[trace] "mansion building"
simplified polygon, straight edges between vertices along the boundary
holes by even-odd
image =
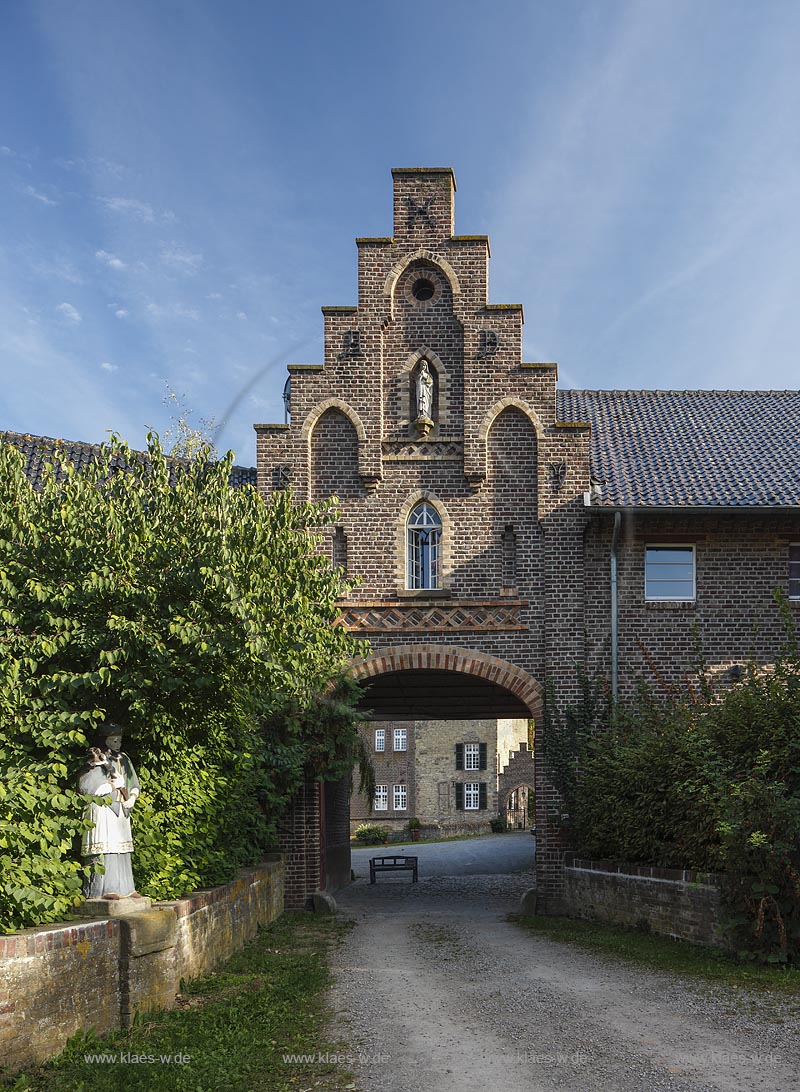
[[[358,300],[324,308],[325,352],[320,364],[288,364],[287,423],[257,424],[257,487],[263,496],[289,487],[300,502],[338,497],[339,516],[324,538],[331,564],[342,568],[353,588],[341,606],[340,624],[369,642],[370,651],[352,667],[364,686],[364,736],[373,755],[378,788],[374,802],[349,798],[349,787],[309,783],[286,820],[287,906],[302,904],[316,887],[334,889],[349,879],[349,827],[367,819],[402,829],[412,817],[440,831],[485,826],[492,817],[519,816],[520,804],[535,788],[539,906],[557,912],[568,833],[557,821],[559,799],[540,744],[544,698],[561,713],[580,698],[582,676],[598,677],[621,702],[632,698],[641,679],[665,691],[692,681],[700,655],[718,686],[733,685],[749,661],[769,665],[785,640],[785,625],[774,596],[781,593],[795,622],[800,616],[800,391],[569,390],[557,388],[557,364],[522,359],[523,304],[488,301],[489,239],[455,233],[455,177],[449,168],[394,169],[391,236],[357,239]]]

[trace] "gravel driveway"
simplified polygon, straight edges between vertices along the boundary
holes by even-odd
[[[505,919],[517,907],[519,895],[534,882],[531,872],[508,875],[423,875],[415,886],[408,876],[383,874],[373,887],[363,877],[336,896],[341,912],[358,923],[333,958],[336,982],[331,995],[338,1033],[351,1044],[359,1087],[366,1092],[451,1092],[467,1087],[500,1089],[511,1092],[563,1089],[572,1092],[705,1092],[712,1089],[730,1092],[795,1092],[800,1086],[800,1039],[797,1004],[759,993],[689,982],[666,974],[641,970],[533,935]]]

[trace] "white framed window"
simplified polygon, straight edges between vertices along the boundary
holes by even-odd
[[[645,601],[694,601],[696,592],[695,574],[696,570],[694,545],[680,545],[652,544],[645,547]]]
[[[407,519],[407,585],[409,589],[438,589],[441,585],[440,567],[442,524],[438,511],[428,502],[423,500],[413,508]]]
[[[789,599],[800,599],[800,543],[793,543],[789,545]]]
[[[376,729],[375,731],[374,748],[376,752],[385,752],[385,729]]]
[[[375,811],[383,811],[388,810],[388,785],[375,785],[374,808]]]
[[[481,768],[480,761],[480,743],[464,743],[464,770],[478,770]]]
[[[480,805],[480,798],[479,783],[464,783],[464,810],[478,810]]]
[[[403,784],[393,785],[393,806],[395,811],[402,811],[407,809],[407,787]]]
[[[393,747],[394,751],[407,751],[407,729],[394,729],[393,742]]]

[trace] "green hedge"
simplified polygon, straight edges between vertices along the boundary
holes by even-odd
[[[723,876],[724,925],[740,957],[800,964],[800,659],[789,619],[789,643],[772,670],[761,671],[751,664],[742,682],[714,692],[709,684],[663,699],[644,689],[635,704],[612,711],[598,699],[598,689],[586,685],[584,701],[562,720],[549,712],[544,737],[554,776],[564,797],[564,820],[572,826],[574,846],[582,855],[628,862],[720,872]]]
[[[84,867],[76,852],[85,801],[73,787],[94,727],[108,718],[128,726],[124,747],[134,761],[143,789],[133,815],[136,884],[143,893],[165,898],[229,878],[237,866],[257,861],[274,840],[276,819],[305,775],[339,778],[349,765],[358,740],[352,711],[357,689],[340,675],[350,657],[364,649],[338,626],[336,599],[347,587],[319,551],[317,530],[332,518],[332,506],[295,505],[285,492],[263,501],[253,488],[230,488],[232,457],[209,463],[207,450],[176,466],[165,458],[157,438],[151,435],[145,457],[115,438],[102,448],[99,462],[80,471],[56,458],[38,492],[27,482],[21,453],[0,443],[0,932],[60,919],[79,900]]]

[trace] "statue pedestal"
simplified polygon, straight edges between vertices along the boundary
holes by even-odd
[[[424,416],[419,416],[413,423],[419,438],[425,440],[436,423],[431,418]]]
[[[125,896],[118,899],[96,898],[89,898],[73,912],[80,916],[94,919],[101,918],[112,918],[121,917],[150,910],[152,905],[151,899],[147,897],[133,898],[129,896]]]

